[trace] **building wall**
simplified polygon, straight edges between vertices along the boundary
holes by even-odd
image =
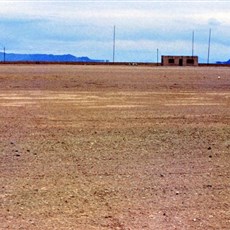
[[[198,66],[198,56],[162,56],[161,64],[164,66]]]

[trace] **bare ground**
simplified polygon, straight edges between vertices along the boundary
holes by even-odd
[[[153,230],[190,229],[230,229],[230,68],[213,67],[185,68],[146,67],[39,65],[1,65],[0,70],[0,213],[0,229],[55,229],[104,230],[111,229],[130,230],[149,229]]]

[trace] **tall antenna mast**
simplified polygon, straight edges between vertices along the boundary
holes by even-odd
[[[159,53],[159,49],[157,47],[157,67],[158,65],[158,59]]]
[[[3,58],[4,64],[5,62],[5,48],[4,46],[4,51],[3,56],[4,54]]]
[[[116,36],[115,38],[116,33],[115,35],[116,31],[116,27],[114,25],[113,36],[113,64],[115,61],[115,40]]]
[[[211,29],[209,29],[209,37],[208,50],[208,55],[207,64],[209,64],[210,48],[211,38]]]
[[[194,55],[194,30],[192,33],[192,58]]]

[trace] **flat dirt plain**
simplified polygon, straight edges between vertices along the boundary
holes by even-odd
[[[230,67],[174,67],[106,66],[52,65],[0,65],[0,225],[0,229],[16,229],[43,230],[56,229],[97,230],[145,230],[198,229],[203,230],[230,229]]]

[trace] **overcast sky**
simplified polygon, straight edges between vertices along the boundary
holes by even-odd
[[[102,1],[97,0],[85,1],[52,0],[48,1],[39,0],[35,1],[29,0],[23,0],[6,1],[0,0],[0,46],[0,50],[5,46],[7,52],[24,53],[35,53],[72,54],[76,56],[86,56],[96,59],[105,59],[112,60],[113,35],[113,26],[116,25],[116,61],[129,61],[146,62],[156,61],[156,50],[159,49],[159,55],[192,55],[192,30],[195,35],[194,54],[199,56],[200,62],[207,62],[208,48],[209,29],[212,29],[210,56],[210,62],[214,62],[220,60],[224,61],[230,59],[230,1],[223,1],[219,0],[213,1],[197,1],[193,0],[187,1],[121,1],[106,0]]]

